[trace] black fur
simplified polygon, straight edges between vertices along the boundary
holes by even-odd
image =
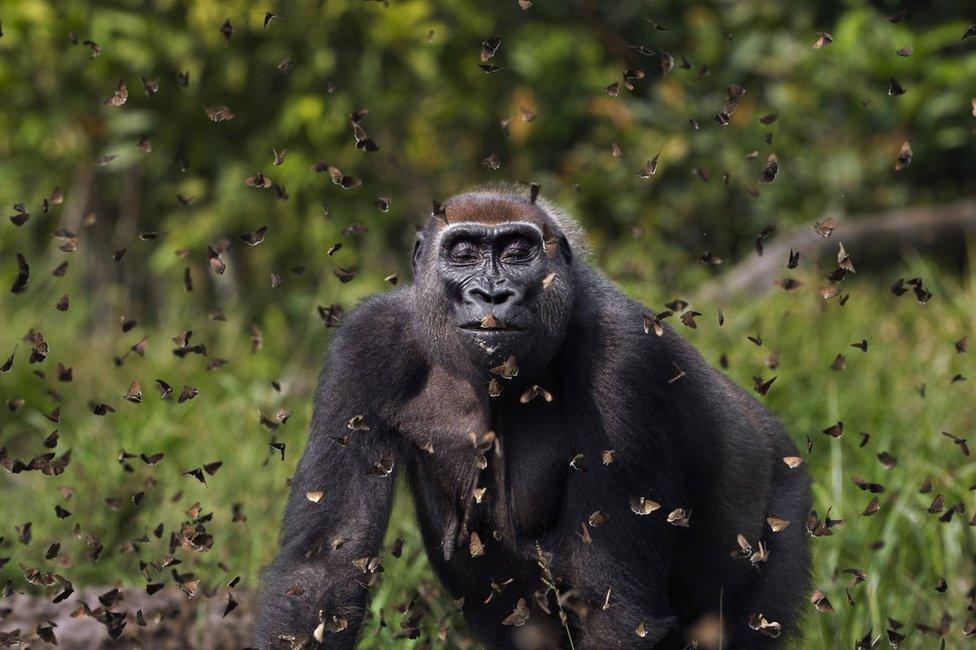
[[[464,597],[463,613],[473,633],[490,648],[568,647],[570,635],[576,648],[682,648],[702,620],[722,618],[726,648],[767,648],[779,642],[748,628],[749,615],[758,613],[790,630],[807,584],[809,557],[804,522],[809,509],[809,479],[803,467],[789,469],[782,460],[797,450],[782,426],[752,397],[709,366],[691,346],[668,328],[661,337],[643,330],[644,307],[626,298],[587,264],[571,222],[550,207],[533,205],[520,194],[493,191],[464,195],[447,204],[448,223],[462,222],[479,210],[493,214],[492,225],[474,228],[496,234],[506,229],[505,210],[540,226],[546,250],[518,269],[494,262],[468,276],[436,249],[444,223],[433,217],[414,251],[415,283],[367,300],[346,317],[333,344],[316,397],[309,440],[295,476],[284,522],[280,553],[265,575],[256,639],[262,648],[289,647],[281,638],[312,635],[322,619],[348,621],[345,631],[324,633],[324,648],[353,648],[366,601],[368,577],[352,561],[378,555],[392,504],[397,471],[404,469],[414,496],[425,546],[436,571],[454,598]],[[464,291],[489,276],[517,284],[511,301],[483,307],[536,323],[523,333],[460,332],[451,318],[473,308]],[[560,626],[552,594],[540,599],[553,614],[542,611],[534,595],[545,590],[539,552],[565,601],[569,631]],[[521,370],[516,378],[500,380],[502,395],[488,397],[489,370],[513,351]],[[748,559],[733,558],[738,536],[768,549],[768,560],[753,566]],[[502,625],[523,597],[531,609],[527,626]],[[659,511],[638,517],[628,503],[636,495],[661,503]],[[687,528],[667,523],[667,515],[678,507],[691,513]],[[470,341],[482,336],[499,347],[480,359]],[[583,524],[598,510],[610,520],[604,526],[585,526],[593,542],[584,541]],[[520,395],[536,383],[553,395],[521,403]],[[383,457],[395,460],[390,475],[368,473]],[[765,521],[771,512],[791,523],[775,534]],[[468,546],[474,531],[485,546],[485,554],[473,558]],[[351,431],[346,424],[360,414],[369,431]],[[496,441],[479,449],[471,442],[493,431]],[[603,450],[614,450],[612,464],[600,462]],[[313,504],[306,493],[322,490],[325,497]],[[487,488],[480,504],[472,496],[475,487]],[[585,472],[569,465],[581,453]],[[490,586],[513,579],[499,594]],[[480,470],[475,462],[483,451],[487,466]],[[554,271],[545,290],[538,281]]]

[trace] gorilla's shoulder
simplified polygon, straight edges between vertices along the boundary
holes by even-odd
[[[582,295],[577,301],[576,321],[591,342],[623,348],[632,352],[635,344],[649,339],[644,328],[644,316],[652,314],[652,310],[626,296],[612,283],[599,272],[586,268],[579,273],[578,280]]]
[[[339,333],[346,332],[368,335],[368,330],[383,330],[398,329],[404,326],[412,309],[412,289],[408,286],[401,286],[386,292],[372,295],[365,298],[342,318],[339,327]]]
[[[595,372],[602,368],[612,368],[614,372],[623,374],[640,384],[666,384],[678,373],[682,372],[709,380],[717,373],[706,363],[697,350],[672,328],[666,321],[662,322],[663,330],[661,337],[645,328],[646,318],[654,318],[655,311],[625,295],[600,273],[583,272],[581,282],[584,292],[584,300],[577,300],[576,329],[577,343],[590,349]]]
[[[353,377],[370,378],[374,380],[416,362],[419,355],[410,333],[414,310],[410,287],[399,287],[393,290],[366,298],[342,318],[329,350],[329,365],[339,365]]]

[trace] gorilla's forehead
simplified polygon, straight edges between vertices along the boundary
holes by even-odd
[[[523,197],[515,195],[508,195],[493,193],[474,192],[455,196],[445,204],[445,214],[448,224],[468,222],[492,225],[513,222],[532,223],[544,231],[548,220],[546,212]]]

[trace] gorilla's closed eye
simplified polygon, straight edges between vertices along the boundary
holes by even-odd
[[[523,237],[517,237],[507,242],[502,252],[500,258],[505,263],[513,264],[529,262],[534,258],[538,251],[538,247],[531,241]]]
[[[462,239],[454,243],[449,250],[448,257],[451,263],[461,265],[468,265],[476,263],[480,258],[480,251],[479,247],[470,241]]]

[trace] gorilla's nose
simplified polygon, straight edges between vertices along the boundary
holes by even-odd
[[[465,297],[466,301],[473,304],[498,305],[504,304],[516,296],[516,292],[503,282],[490,282],[476,283],[469,287],[465,291]]]

